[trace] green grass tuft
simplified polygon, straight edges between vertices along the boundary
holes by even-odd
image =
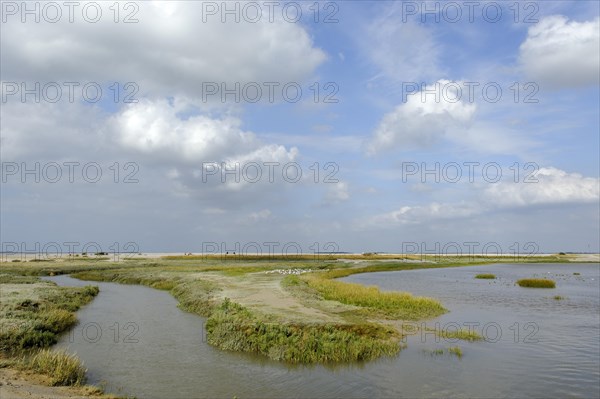
[[[52,380],[52,384],[56,386],[58,385],[81,386],[85,381],[85,376],[86,370],[79,359],[75,355],[69,354],[65,351],[53,351],[46,349],[40,351],[31,358],[29,368],[35,371],[49,376]]]
[[[483,339],[481,335],[475,331],[471,331],[467,329],[459,329],[455,330],[443,329],[434,329],[426,328],[427,331],[433,331],[438,336],[444,339],[451,340],[459,340],[472,341],[470,342],[477,341]]]
[[[516,282],[519,286],[523,287],[532,288],[555,288],[556,286],[555,282],[551,280],[547,279],[521,279]]]
[[[374,286],[367,286],[322,278],[318,273],[304,278],[310,287],[318,291],[324,299],[337,301],[346,304],[363,307],[374,315],[392,319],[415,320],[439,316],[447,311],[437,300],[431,298],[414,296],[410,293],[400,292],[383,292]]]
[[[496,279],[496,276],[493,274],[478,274],[474,277],[477,279]]]
[[[450,347],[445,350],[441,348],[435,349],[423,349],[423,352],[428,354],[432,356],[441,356],[445,354],[453,355],[459,357],[457,358],[462,358],[463,354],[462,350],[461,348],[457,346],[452,346],[454,347]]]
[[[458,358],[462,358],[463,354],[462,350],[461,348],[457,346],[452,346],[454,347],[450,347],[447,349],[448,353],[457,356]]]
[[[443,355],[444,353],[444,349],[438,348],[440,349],[423,349],[423,352],[433,356]]]

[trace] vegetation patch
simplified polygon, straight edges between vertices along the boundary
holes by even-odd
[[[449,347],[447,350],[449,354],[457,356],[458,358],[462,358],[463,354],[462,350],[461,348],[457,346],[452,346],[454,347]]]
[[[555,288],[556,286],[555,282],[553,280],[545,279],[521,279],[516,282],[519,286],[523,287],[532,288]]]
[[[463,353],[461,348],[457,346],[452,346],[454,347],[450,347],[445,350],[442,348],[427,350],[429,349],[425,349],[422,351],[432,356],[441,356],[445,354],[452,355],[462,359]]]
[[[373,286],[367,286],[328,279],[333,273],[317,273],[302,278],[325,299],[337,301],[346,304],[362,307],[368,310],[372,315],[391,319],[416,320],[438,316],[448,311],[436,300],[431,298],[414,296],[410,293],[398,292],[384,292]]]
[[[80,386],[85,382],[85,376],[86,370],[81,362],[75,355],[69,354],[65,351],[55,351],[44,349],[41,350],[30,359],[30,363],[28,368],[36,372],[48,375],[52,380],[52,385],[57,386],[57,385]]]
[[[477,279],[496,279],[496,276],[493,274],[478,274],[474,277]]]
[[[14,276],[14,278],[3,276],[0,291],[2,302],[0,306],[0,351],[13,354],[23,350],[34,348],[44,348],[56,343],[60,334],[76,324],[75,311],[92,300],[98,294],[98,288],[89,286],[83,287],[57,287],[54,283],[38,281],[34,282],[30,281],[31,277],[24,277]]]
[[[210,344],[225,350],[259,353],[275,360],[283,360],[293,363],[320,363],[368,360],[385,355],[395,355],[401,348],[399,341],[399,333],[394,329],[386,326],[370,323],[358,324],[335,324],[331,323],[311,324],[291,324],[276,322],[265,322],[263,318],[254,314],[244,307],[227,299],[211,313],[207,323],[207,337]]]
[[[98,293],[98,287],[59,287],[52,282],[42,281],[37,277],[6,274],[0,274],[0,352],[1,366],[31,371],[48,376],[50,385],[81,386],[85,381],[85,370],[77,357],[62,351],[53,351],[45,349],[57,342],[59,335],[75,325],[77,321],[74,312],[92,300]],[[102,391],[95,387],[81,387],[81,392],[97,395]]]
[[[431,331],[435,333],[438,337],[449,340],[454,340],[477,341],[482,339],[481,335],[475,331],[470,331],[472,330],[462,328],[458,329],[436,329],[426,328],[427,331]]]
[[[423,349],[423,352],[428,354],[432,356],[437,356],[444,355],[444,349],[440,348],[436,349]]]
[[[206,317],[210,316],[214,306],[214,300],[213,295],[218,289],[215,284],[207,281],[199,280],[193,280],[195,281],[184,282],[177,285],[171,290],[171,292],[179,302],[179,307],[184,310],[190,312]]]

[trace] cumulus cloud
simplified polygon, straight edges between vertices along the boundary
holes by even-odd
[[[104,169],[118,160],[121,164],[134,161],[139,169],[138,177],[147,182],[151,179],[171,196],[196,198],[204,201],[212,209],[231,209],[256,203],[280,199],[289,184],[281,179],[282,165],[275,169],[278,174],[274,182],[269,182],[269,171],[265,163],[284,165],[297,159],[299,152],[296,147],[288,147],[262,138],[257,134],[243,128],[241,119],[233,116],[214,117],[199,113],[183,117],[179,112],[187,106],[167,101],[145,99],[123,108],[115,114],[109,114],[98,108],[78,103],[68,104],[27,103],[13,102],[3,105],[2,139],[1,148],[3,160],[13,162],[27,162],[30,169],[33,162],[99,162]],[[262,177],[254,182],[256,168],[243,169],[251,162],[259,166]],[[227,171],[237,170],[238,178]]]
[[[532,182],[528,183],[501,182],[488,186],[483,193],[483,198],[490,203],[498,207],[530,206],[543,204],[588,203],[597,202],[600,198],[600,179],[596,178],[586,177],[576,173],[569,173],[553,167],[540,168],[531,178]]]
[[[527,38],[520,46],[519,60],[526,74],[541,84],[557,88],[596,85],[600,82],[600,18],[584,22],[570,21],[564,16],[557,15],[543,18],[540,22],[529,29]]]
[[[80,20],[70,23],[64,17],[57,23],[21,23],[12,19],[3,24],[1,38],[3,79],[25,81],[52,81],[137,82],[140,96],[147,95],[162,97],[177,96],[200,98],[204,82],[226,82],[230,85],[235,82],[297,82],[309,78],[326,58],[324,51],[314,47],[312,39],[302,24],[285,22],[280,13],[274,13],[275,18],[272,23],[265,17],[256,23],[241,21],[237,23],[231,17],[224,24],[218,14],[203,21],[202,2],[140,2],[137,15],[138,23],[114,23],[108,5],[103,6],[105,15],[98,23],[92,24]]]
[[[427,147],[438,141],[441,137],[455,129],[463,130],[471,123],[477,105],[468,103],[463,99],[456,101],[456,95],[441,96],[437,99],[433,96],[422,97],[420,93],[408,95],[406,102],[398,106],[391,112],[385,115],[374,133],[373,137],[368,144],[367,149],[368,154],[373,155],[381,151],[400,147],[407,149]],[[437,83],[426,87],[426,90],[436,90],[448,86],[451,93],[452,87],[447,80],[439,80]]]
[[[154,101],[144,100],[139,103],[128,106],[110,119],[109,123],[113,138],[119,145],[134,151],[151,156],[154,159],[170,159],[177,162],[199,165],[204,161],[222,160],[226,157],[235,157],[239,162],[252,158],[269,157],[269,152],[276,152],[285,151],[281,146],[263,146],[254,133],[241,130],[241,120],[234,117],[213,118],[203,115],[195,115],[184,119],[177,115],[177,108],[170,104],[165,100]]]
[[[144,100],[139,103],[129,106],[110,118],[107,124],[107,131],[111,141],[121,148],[142,157],[148,164],[172,166],[166,176],[176,183],[179,189],[189,194],[204,197],[223,194],[230,192],[253,191],[266,196],[265,186],[269,186],[272,190],[286,182],[281,177],[283,166],[296,160],[300,151],[295,147],[287,148],[283,145],[266,142],[254,133],[243,129],[241,120],[232,116],[216,118],[200,114],[184,118],[178,115],[179,108],[165,100],[152,101]],[[244,197],[239,197],[236,203],[244,201]]]
[[[365,225],[375,226],[414,225],[443,220],[456,219],[463,219],[477,216],[490,212],[495,213],[500,210],[520,208],[534,208],[541,205],[578,204],[590,204],[597,203],[600,199],[600,179],[596,178],[586,177],[576,173],[571,173],[552,167],[540,168],[532,178],[530,183],[509,181],[475,186],[477,191],[474,195],[474,199],[454,203],[434,202],[425,205],[403,206],[393,211],[373,216],[366,221]]]

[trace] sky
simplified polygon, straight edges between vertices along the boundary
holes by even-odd
[[[483,253],[526,254],[564,251],[600,252],[600,103],[600,3],[593,1],[512,1],[448,2],[378,1],[214,2],[206,1],[36,2],[1,1],[0,154],[2,163],[1,216],[2,250],[61,252],[103,251],[212,253],[223,250],[253,253],[376,252]]]

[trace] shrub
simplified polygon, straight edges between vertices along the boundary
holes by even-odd
[[[50,346],[57,342],[57,335],[49,331],[42,331],[34,329],[24,331],[20,334],[16,333],[13,337],[7,337],[7,339],[12,338],[18,339],[17,346],[18,349],[38,348],[42,348]]]

